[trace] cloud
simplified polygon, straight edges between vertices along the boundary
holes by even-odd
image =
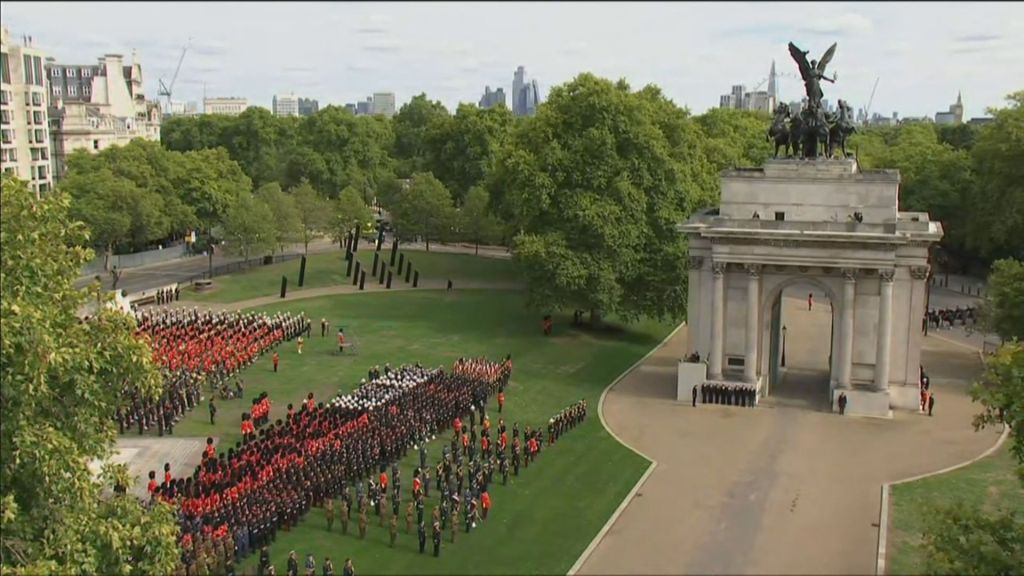
[[[346,65],[346,69],[350,72],[360,73],[373,71],[377,68],[368,64],[356,62],[353,62]]]
[[[287,66],[282,69],[284,73],[297,74],[303,74],[315,71],[317,69],[312,66]]]
[[[1002,39],[1002,36],[997,34],[983,34],[974,34],[957,37],[955,41],[959,43],[981,43],[994,41]]]
[[[384,27],[369,25],[367,26],[358,27],[354,30],[356,34],[365,35],[382,35],[387,33],[387,31]]]
[[[800,33],[835,36],[841,36],[870,33],[873,29],[873,22],[868,18],[858,13],[847,13],[832,17],[828,17],[797,27],[796,31]]]
[[[951,50],[951,54],[967,54],[998,51],[1002,49],[1002,44],[976,44],[974,45],[964,45],[954,46]]]
[[[189,52],[199,55],[208,56],[216,56],[224,54],[227,50],[227,45],[221,42],[194,42],[190,44]]]
[[[392,53],[401,51],[404,48],[400,42],[391,40],[393,41],[384,41],[371,43],[361,46],[362,50],[367,52],[388,53]]]

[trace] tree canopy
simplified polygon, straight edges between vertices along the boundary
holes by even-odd
[[[109,456],[116,435],[115,412],[122,402],[121,383],[130,381],[144,396],[156,398],[162,386],[148,346],[134,337],[134,320],[120,312],[103,308],[89,321],[79,321],[79,309],[100,295],[72,287],[82,265],[91,257],[86,226],[69,218],[70,198],[58,191],[37,201],[23,182],[4,175],[0,191],[0,261],[0,317],[2,321],[0,360],[2,426],[0,430],[0,494],[3,510],[0,538],[0,569],[28,574],[89,573],[168,574],[178,562],[177,527],[170,507],[160,502],[149,512],[131,495],[102,496],[103,486],[92,478],[88,462]],[[127,482],[125,466],[108,467],[104,478]]]
[[[442,239],[447,236],[454,223],[454,212],[451,196],[443,184],[429,172],[413,174],[410,186],[400,188],[391,213],[396,232],[400,237],[407,240],[421,238],[425,243],[429,252],[430,241]]]
[[[273,249],[277,242],[275,222],[272,210],[264,201],[251,194],[243,194],[226,210],[223,226],[223,235],[228,251],[249,259],[251,254],[269,252]]]
[[[692,205],[690,194],[709,199],[713,191],[692,189],[683,181],[685,149],[700,143],[700,130],[687,130],[688,119],[683,111],[673,114],[659,92],[632,92],[624,81],[615,83],[584,73],[567,84],[553,89],[548,100],[530,121],[520,124],[499,160],[491,185],[492,197],[502,203],[504,213],[519,231],[514,243],[514,256],[527,278],[529,302],[540,310],[572,308],[590,310],[596,320],[603,312],[614,312],[629,319],[645,316],[678,318],[684,314],[686,302],[685,240],[675,227],[689,215]]]

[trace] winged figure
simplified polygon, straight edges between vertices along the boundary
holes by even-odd
[[[806,92],[809,102],[816,106],[820,105],[823,95],[820,84],[822,80],[834,83],[834,78],[828,78],[824,73],[827,66],[833,57],[837,46],[836,42],[825,52],[820,61],[816,60],[807,61],[808,51],[803,51],[790,41],[788,46],[791,56],[798,65],[801,76],[805,84]]]

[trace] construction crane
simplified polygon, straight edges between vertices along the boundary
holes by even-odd
[[[881,77],[877,77],[875,82],[868,102],[864,109],[865,123],[866,124],[870,122],[870,111],[878,84]]]
[[[162,96],[166,96],[166,107],[165,114],[172,114],[172,98],[173,88],[180,71],[184,58],[190,46],[192,40],[190,37],[188,42],[183,49],[173,76],[169,85],[165,83],[161,77],[159,80],[159,86],[158,95]]]

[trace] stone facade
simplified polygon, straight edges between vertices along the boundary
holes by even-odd
[[[898,211],[899,173],[894,171],[861,171],[854,160],[770,160],[763,168],[726,171],[722,175],[721,206],[697,214],[680,227],[690,240],[688,319],[691,351],[708,360],[708,381],[741,382],[758,386],[760,395],[768,394],[778,375],[778,322],[773,321],[783,289],[796,284],[811,284],[827,294],[833,305],[830,393],[845,392],[860,412],[885,416],[891,407],[912,408],[916,406],[929,245],[942,237],[942,227],[925,214]]]

